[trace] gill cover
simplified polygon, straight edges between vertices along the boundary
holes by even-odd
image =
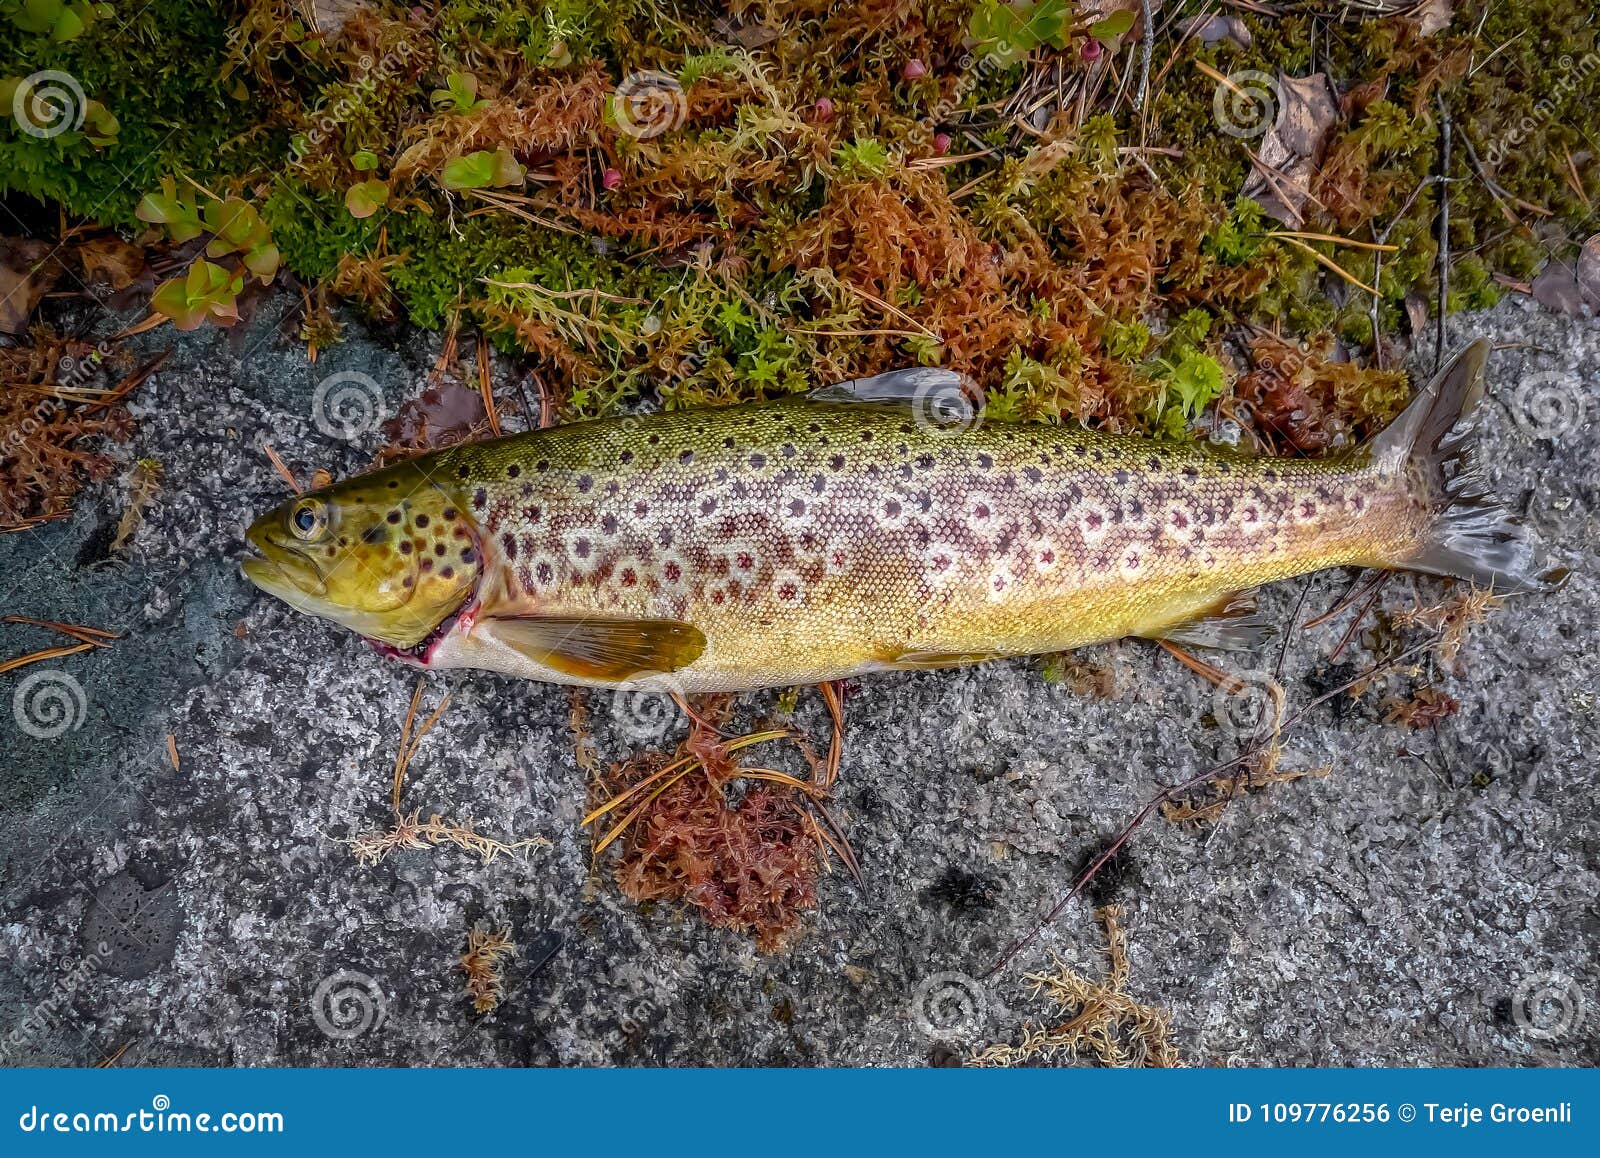
[[[247,537],[260,556],[244,560],[244,574],[258,587],[302,611],[334,621],[366,637],[404,649],[416,646],[462,606],[477,584],[482,564],[476,528],[461,506],[414,463],[407,462],[296,497],[256,520]]]

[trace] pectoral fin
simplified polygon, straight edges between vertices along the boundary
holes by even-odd
[[[576,617],[493,617],[480,620],[474,631],[485,633],[535,662],[574,678],[621,682],[644,672],[671,673],[697,660],[707,646],[704,634],[691,624],[673,620],[616,620]]]
[[[1252,651],[1277,634],[1277,627],[1259,613],[1254,590],[1229,595],[1211,607],[1202,611],[1198,617],[1149,633],[1148,638],[1165,640],[1178,645],[1230,651]]]

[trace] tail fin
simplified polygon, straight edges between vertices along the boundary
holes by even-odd
[[[1457,353],[1392,424],[1368,445],[1374,460],[1406,467],[1415,484],[1424,488],[1435,510],[1434,521],[1416,554],[1396,564],[1427,573],[1462,578],[1503,593],[1553,590],[1566,579],[1565,568],[1545,569],[1516,518],[1490,498],[1475,456],[1478,428],[1473,412],[1484,393],[1483,376],[1490,343],[1481,338]]]

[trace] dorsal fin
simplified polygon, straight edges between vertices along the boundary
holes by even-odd
[[[944,426],[968,426],[983,410],[984,400],[982,391],[973,380],[957,372],[941,368],[914,367],[846,381],[815,389],[808,394],[809,400],[821,402],[867,403],[908,406],[926,413],[930,419]]]

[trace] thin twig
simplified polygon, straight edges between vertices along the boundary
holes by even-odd
[[[1443,189],[1440,198],[1438,221],[1438,315],[1436,319],[1436,335],[1434,369],[1435,374],[1442,365],[1445,341],[1445,316],[1448,302],[1449,280],[1449,212],[1452,122],[1443,98],[1440,94],[1437,101],[1441,117],[1441,156],[1440,179]]]

